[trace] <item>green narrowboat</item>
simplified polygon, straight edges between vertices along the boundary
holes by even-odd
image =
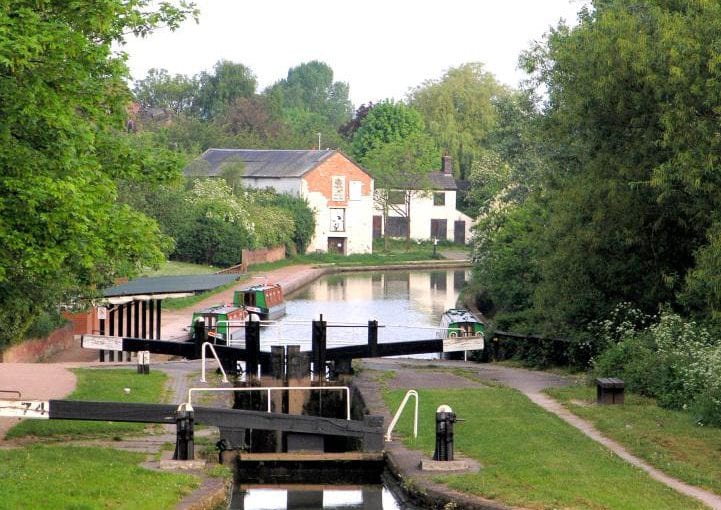
[[[282,289],[279,284],[273,284],[265,283],[250,286],[246,288],[235,291],[233,302],[235,306],[244,308],[251,314],[257,314],[260,320],[275,320],[285,315],[286,307]]]
[[[190,329],[192,336],[193,326],[198,319],[204,321],[209,341],[216,343],[225,343],[229,340],[237,338],[244,338],[244,329],[243,324],[248,318],[248,313],[243,307],[230,306],[223,304],[210,307],[206,309],[194,312]],[[230,325],[229,321],[234,321]]]
[[[442,357],[446,359],[461,359],[465,360],[467,352],[481,350],[484,348],[484,325],[470,311],[463,309],[449,309],[442,316],[440,326],[439,336],[443,341],[443,352]]]

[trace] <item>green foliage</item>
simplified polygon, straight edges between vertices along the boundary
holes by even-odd
[[[198,93],[198,80],[179,74],[172,76],[164,69],[150,69],[144,79],[136,81],[133,90],[134,96],[143,109],[159,108],[168,109],[177,114],[190,112]]]
[[[365,159],[368,154],[386,144],[393,142],[398,142],[411,135],[419,135],[424,132],[423,120],[419,112],[403,103],[386,100],[372,106],[361,122],[360,127],[354,132],[352,140],[352,150],[355,158],[360,164],[365,164]]]
[[[317,114],[330,126],[335,130],[350,118],[352,111],[352,105],[349,99],[349,87],[347,83],[333,81],[333,70],[325,63],[318,61],[310,61],[289,69],[286,79],[281,80],[273,85],[266,93],[277,96],[283,110],[291,110],[295,109]]]
[[[260,205],[273,207],[282,210],[285,217],[293,219],[292,239],[293,243],[293,249],[289,251],[300,254],[304,254],[315,232],[315,216],[306,199],[287,194],[279,194],[270,189],[251,191],[255,202]]]
[[[364,163],[374,177],[374,201],[383,212],[383,221],[386,226],[390,210],[399,216],[411,219],[411,204],[414,197],[428,196],[432,188],[428,175],[429,171],[440,160],[440,155],[431,138],[422,133],[411,133],[402,138],[376,145],[365,154]],[[384,228],[384,239],[388,242],[388,228]],[[405,239],[410,240],[410,228]]]
[[[498,114],[494,101],[498,98],[510,93],[492,74],[484,71],[482,63],[467,63],[455,68],[450,68],[440,80],[429,80],[413,90],[409,96],[409,104],[422,114],[427,129],[437,144],[452,156],[459,168],[459,174],[464,177],[468,175],[472,165],[490,132],[494,129],[498,121]]]
[[[689,409],[697,416],[700,423],[721,425],[721,343],[714,339],[705,328],[691,321],[686,321],[676,314],[664,311],[657,319],[644,317],[643,322],[653,322],[648,326],[635,327],[631,321],[626,320],[620,324],[613,320],[603,321],[597,325],[597,333],[609,347],[594,361],[594,370],[597,375],[621,377],[631,391],[657,399],[659,405],[673,409]]]
[[[156,179],[157,162],[147,165],[133,153],[135,148],[117,134],[124,129],[125,109],[129,96],[125,82],[127,71],[122,54],[114,54],[111,46],[129,32],[144,35],[161,23],[175,27],[186,15],[195,13],[192,7],[181,3],[178,9],[164,2],[156,5],[157,11],[146,11],[151,2],[110,0],[101,4],[84,1],[65,3],[17,1],[0,12],[0,97],[0,243],[0,320],[3,324],[0,346],[22,338],[34,316],[57,307],[58,303],[86,293],[89,287],[106,285],[116,276],[125,275],[162,260],[163,239],[154,223],[139,214],[117,204],[114,178],[126,172],[122,165],[132,160],[130,172],[149,171],[142,179]]]
[[[251,97],[255,92],[257,81],[251,69],[240,63],[235,63],[225,60],[220,60],[215,65],[212,73],[203,72],[197,77],[198,87],[196,96],[193,100],[193,110],[202,119],[210,119],[222,112],[237,99]]]

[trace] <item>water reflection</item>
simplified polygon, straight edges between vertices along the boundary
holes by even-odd
[[[301,486],[293,488],[255,488],[251,486],[241,486],[233,496],[233,502],[230,508],[237,510],[328,510],[336,509],[351,510],[401,510],[406,507],[400,506],[388,489],[380,485],[369,485],[353,488],[334,488],[330,486],[324,488]]]
[[[338,323],[366,325],[369,320],[378,320],[383,327],[379,332],[379,342],[425,339],[435,338],[441,316],[447,309],[455,307],[461,289],[469,275],[469,270],[450,270],[365,272],[328,275],[318,280],[293,295],[287,302],[287,315],[280,320],[277,327],[266,328],[262,337],[262,350],[269,350],[271,345],[294,343],[306,350],[310,345],[310,330],[309,321],[322,317],[330,323]],[[365,328],[330,328],[327,339],[329,347],[367,342]]]

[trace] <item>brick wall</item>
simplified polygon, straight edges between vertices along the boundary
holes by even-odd
[[[39,362],[58,352],[71,347],[75,344],[73,323],[69,323],[64,326],[56,330],[47,338],[27,340],[21,343],[8,348],[4,351],[0,352],[0,362],[11,363],[28,363]]]
[[[351,180],[362,182],[362,187],[361,194],[365,196],[369,195],[371,191],[371,182],[372,178],[357,165],[348,159],[340,153],[335,153],[330,157],[304,176],[307,183],[308,192],[319,192],[328,199],[327,207],[342,207],[347,206],[349,193],[349,184]],[[332,201],[331,176],[345,176],[345,201]]]
[[[285,258],[285,246],[278,246],[280,247],[268,248],[264,248],[253,250],[248,250],[246,249],[242,250],[242,254],[241,259],[243,264],[247,266],[253,264],[277,261]]]

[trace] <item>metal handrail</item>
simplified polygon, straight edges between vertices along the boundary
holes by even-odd
[[[193,392],[225,392],[229,391],[236,392],[263,391],[267,392],[267,412],[271,413],[271,391],[284,390],[282,391],[299,390],[343,390],[346,394],[346,419],[351,420],[350,401],[350,388],[346,386],[305,386],[279,387],[233,388],[224,387],[208,388],[197,387],[188,389],[188,400],[186,404],[192,408],[192,396]]]
[[[219,358],[215,350],[213,345],[209,342],[204,342],[202,345],[201,360],[202,358],[202,367],[201,382],[205,383],[206,381],[205,375],[206,371],[205,369],[206,365],[206,347],[209,347],[215,359],[216,360],[223,375],[223,382],[227,383],[228,381],[227,375]]]
[[[397,411],[390,424],[386,434],[386,441],[391,442],[392,432],[400,417],[408,400],[412,395],[415,399],[414,429],[413,430],[414,438],[417,438],[418,432],[418,415],[419,397],[416,390],[408,390]]]

